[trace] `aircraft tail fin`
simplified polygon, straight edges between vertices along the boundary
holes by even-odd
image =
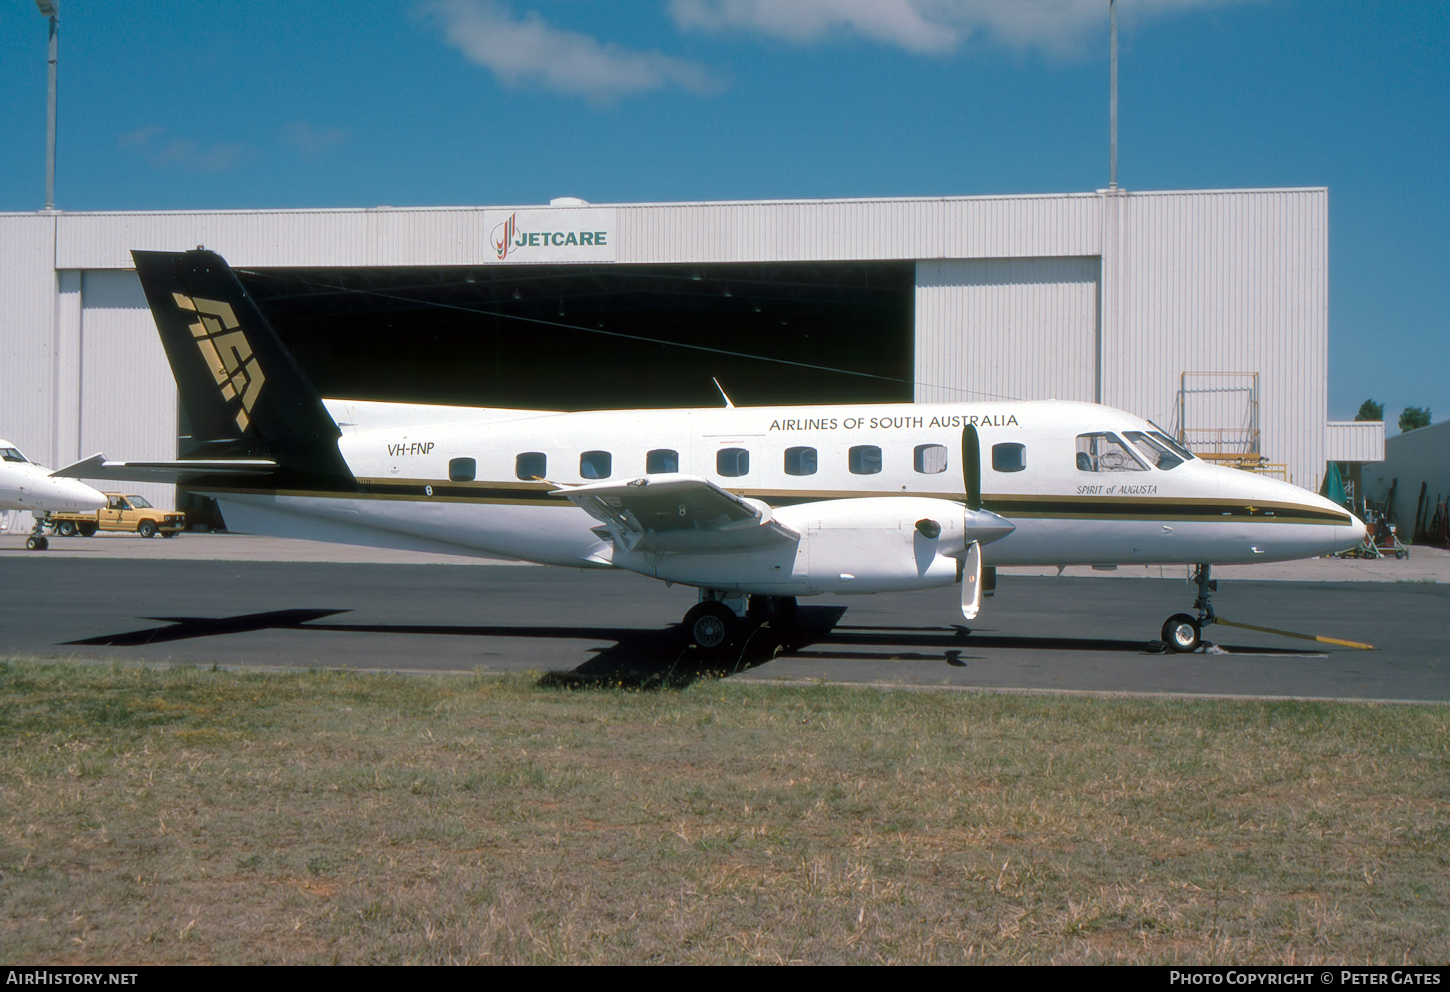
[[[192,436],[206,454],[272,458],[284,469],[308,476],[352,480],[336,445],[341,433],[318,395],[224,259],[214,252],[201,249],[184,252],[131,252],[179,390],[181,404],[191,425]]]

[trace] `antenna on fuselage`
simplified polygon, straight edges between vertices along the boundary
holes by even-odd
[[[712,377],[712,381],[716,386],[720,393],[724,401],[727,408],[734,410],[735,406],[723,389],[717,378]]]

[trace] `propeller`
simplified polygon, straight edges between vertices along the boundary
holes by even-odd
[[[968,620],[975,619],[980,611],[982,596],[982,570],[980,544],[973,539],[967,546],[963,562],[961,607],[964,618]]]
[[[962,450],[963,491],[967,500],[964,523],[966,544],[962,559],[962,613],[967,620],[975,619],[981,608],[982,596],[982,575],[981,544],[997,540],[1011,533],[1016,527],[998,514],[982,509],[980,441],[976,427],[969,424],[963,428]]]

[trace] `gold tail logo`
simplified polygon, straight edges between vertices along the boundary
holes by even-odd
[[[224,302],[190,297],[174,292],[174,298],[179,308],[196,314],[198,319],[189,328],[201,353],[212,373],[225,402],[240,397],[240,406],[235,421],[242,432],[246,432],[250,424],[250,414],[266,378],[230,305]]]

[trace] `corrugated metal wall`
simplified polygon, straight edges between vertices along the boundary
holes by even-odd
[[[1332,461],[1359,462],[1380,462],[1386,458],[1385,424],[1381,421],[1360,421],[1356,422],[1328,422],[1327,427],[1327,460]]]
[[[133,271],[90,271],[80,281],[82,307],[80,313],[79,426],[76,458],[102,452],[116,460],[168,460],[176,457],[177,395],[175,384],[139,281]],[[167,485],[123,483],[121,487],[144,496],[157,506],[174,509],[175,487]]]
[[[1100,198],[1094,194],[964,198],[623,205],[597,207],[615,217],[618,262],[646,263],[805,260],[817,261],[1094,255],[1099,254]],[[454,265],[497,263],[482,208],[380,208],[364,210],[258,211],[131,214],[64,214],[55,251],[58,269],[130,268],[130,249],[181,250],[203,243],[237,265],[290,267],[323,266]],[[489,215],[512,209],[490,207]]]
[[[984,398],[1094,400],[1096,385],[1099,259],[1095,257],[924,261],[917,264],[915,394],[917,402],[958,401]]]
[[[1296,484],[1316,489],[1323,473],[1326,449],[1328,304],[1327,269],[1328,196],[1325,189],[1120,194],[1104,196],[1104,273],[1103,346],[1103,402],[1144,415],[1175,430],[1180,374],[1186,372],[1259,372],[1259,418],[1262,454],[1272,462],[1287,463]]]
[[[619,259],[620,263],[818,260],[900,260],[1090,255],[1099,254],[1099,198],[1091,193],[1045,196],[993,197],[916,200],[878,200],[639,205],[619,207]]]
[[[5,218],[0,233],[0,436],[12,441],[33,461],[55,465],[56,392],[54,388],[57,296],[56,276],[53,264],[54,216],[25,215]]]

